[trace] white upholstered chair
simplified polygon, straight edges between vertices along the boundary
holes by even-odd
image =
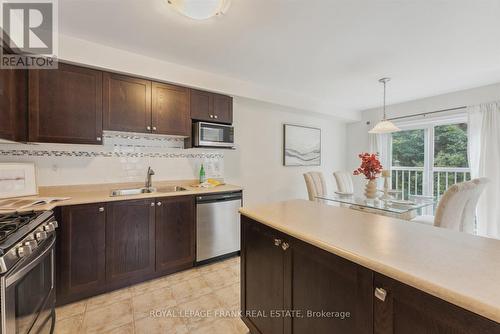
[[[336,181],[338,191],[341,192],[348,193],[352,193],[354,192],[354,188],[352,178],[350,173],[349,172],[341,171],[337,171],[333,173]]]
[[[414,222],[423,223],[468,233],[475,233],[474,227],[475,223],[476,207],[481,194],[489,181],[487,178],[480,178],[453,185],[444,193],[440,200],[436,211],[435,216],[418,216],[411,221]]]
[[[326,185],[322,172],[309,172],[304,174],[304,178],[306,185],[308,193],[309,199],[311,201],[316,201],[316,196],[327,196]]]

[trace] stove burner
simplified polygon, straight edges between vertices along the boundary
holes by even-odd
[[[37,217],[41,213],[36,213],[32,211],[29,212],[15,213],[3,215],[0,215],[0,243],[4,240],[10,235],[29,222]]]

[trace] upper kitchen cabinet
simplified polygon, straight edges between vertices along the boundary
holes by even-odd
[[[102,71],[66,64],[60,63],[57,70],[29,70],[29,141],[36,142],[70,143],[85,144],[102,144]]]
[[[27,70],[16,70],[2,69],[0,73],[0,138],[15,141],[27,141]]]
[[[233,104],[232,97],[224,95],[202,91],[192,89],[190,92],[190,108],[191,118],[195,120],[221,123],[232,124]]]
[[[151,81],[132,77],[105,72],[103,75],[103,83],[104,89],[103,93],[104,109],[104,129],[109,130],[144,133],[148,133],[152,131],[151,122]]]
[[[189,113],[189,91],[187,88],[173,85],[153,82],[152,87],[152,133],[185,136],[191,136],[191,121]]]

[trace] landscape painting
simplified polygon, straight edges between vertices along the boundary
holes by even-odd
[[[283,164],[286,166],[321,166],[321,129],[303,126],[284,124],[284,145]]]

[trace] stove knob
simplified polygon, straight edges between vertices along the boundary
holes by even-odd
[[[56,229],[58,226],[58,222],[54,220],[54,221],[51,222],[54,226]]]
[[[30,240],[28,240],[24,242],[25,247],[26,246],[28,246],[32,249],[36,248],[38,245],[36,240],[32,239]]]
[[[32,253],[32,250],[30,246],[24,245],[26,246],[19,246],[17,249],[17,254],[19,258],[22,258],[28,256]]]
[[[40,242],[41,241],[42,241],[47,238],[47,233],[44,231],[38,231],[40,232],[36,232],[35,235],[36,240]]]
[[[53,223],[49,223],[43,226],[44,230],[44,231],[49,232],[53,232],[55,229],[55,227]]]

